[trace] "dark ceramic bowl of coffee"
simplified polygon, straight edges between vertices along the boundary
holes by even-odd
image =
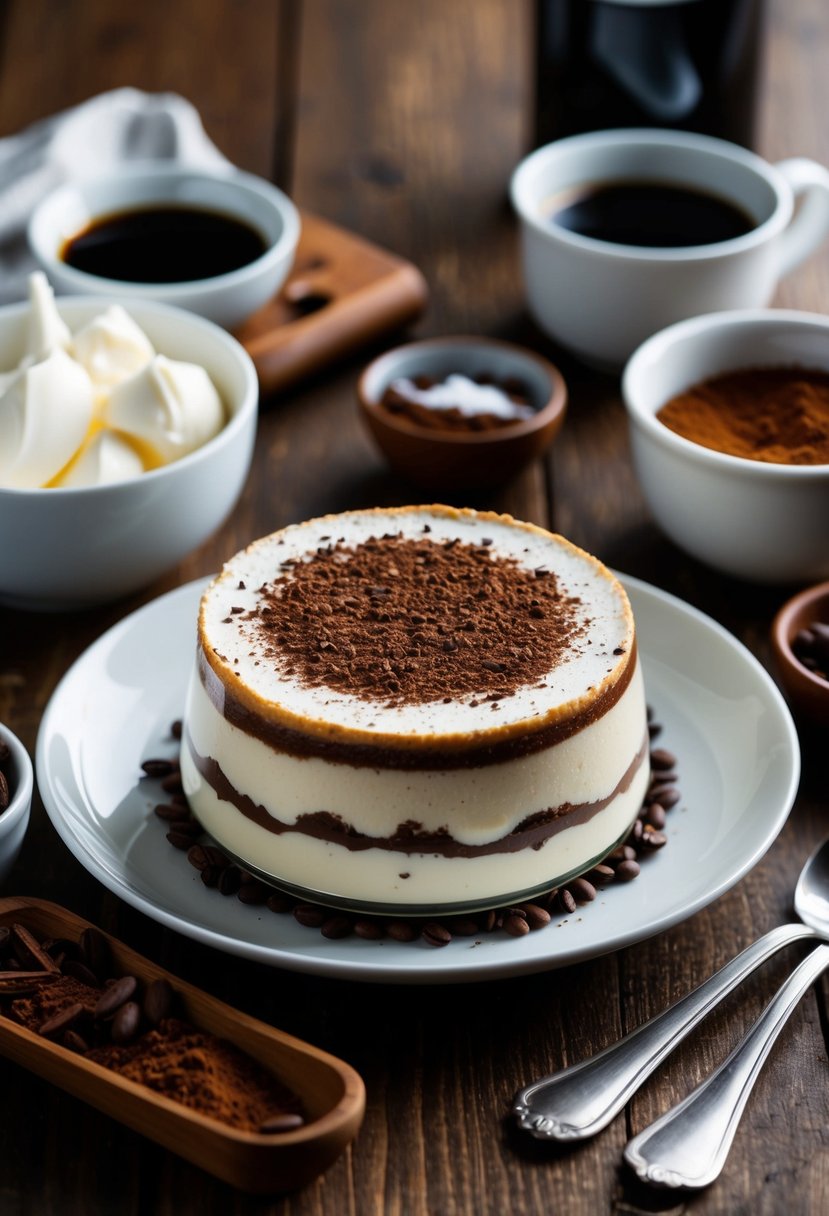
[[[823,582],[802,591],[786,602],[777,613],[772,626],[771,638],[777,674],[784,691],[795,712],[804,719],[825,727],[829,724],[829,642],[815,638],[814,626],[821,626],[829,633],[829,582]]]
[[[563,423],[567,401],[566,385],[558,369],[543,357],[514,345],[480,337],[450,337],[420,341],[393,349],[373,361],[364,371],[358,383],[359,409],[370,432],[394,471],[425,490],[449,493],[491,488],[508,480],[549,448]],[[480,385],[520,401],[522,417],[477,429],[478,421],[452,429],[440,419],[427,425],[408,413],[396,412],[387,404],[392,387],[404,382],[444,386],[460,376],[467,386]],[[457,424],[459,411],[451,409]]]

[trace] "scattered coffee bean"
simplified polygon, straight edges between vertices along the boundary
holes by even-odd
[[[183,803],[169,803],[157,804],[154,808],[155,815],[167,822],[188,821],[192,818],[188,806]]]
[[[525,916],[519,915],[516,911],[511,911],[505,915],[503,922],[503,928],[506,933],[514,937],[520,937],[530,933],[530,926]]]
[[[807,627],[801,628],[792,640],[791,649],[796,658],[807,670],[820,679],[829,682],[829,622],[814,621]]]
[[[640,866],[638,862],[633,859],[622,861],[616,869],[616,878],[623,882],[629,882],[636,878],[640,873]]]
[[[386,931],[389,937],[398,942],[414,942],[419,936],[419,930],[415,925],[407,921],[390,921],[386,927]]]
[[[429,945],[435,947],[443,947],[448,945],[452,939],[452,934],[444,925],[436,921],[428,921],[421,927],[421,938]]]
[[[241,872],[237,866],[233,865],[229,865],[220,871],[218,882],[218,887],[221,894],[225,896],[232,896],[238,894],[242,885],[242,877]],[[271,902],[269,897],[266,901],[270,907]]]
[[[342,915],[333,915],[324,920],[320,928],[321,935],[332,940],[339,940],[351,935],[353,927],[353,922],[348,916]]]
[[[593,883],[602,885],[612,881],[614,877],[615,872],[612,866],[603,863],[595,866],[586,877]]]
[[[477,920],[473,918],[459,918],[452,920],[449,926],[451,932],[454,936],[469,937],[475,936],[480,930]]]
[[[656,830],[660,830],[665,827],[667,819],[666,812],[662,805],[655,801],[648,806],[646,814],[646,823]]]
[[[164,1019],[170,1016],[173,1003],[173,991],[168,981],[164,979],[156,979],[147,986],[144,996],[143,1005],[143,1013],[146,1020],[151,1026],[156,1026]]]
[[[62,968],[62,974],[78,980],[83,983],[91,987],[100,987],[101,985],[97,977],[83,962],[73,959],[66,959]]]
[[[676,756],[665,748],[656,748],[651,750],[650,755],[651,766],[654,771],[658,771],[670,769],[675,767],[677,763]]]
[[[256,906],[265,904],[268,897],[268,888],[261,882],[255,879],[251,881],[241,881],[237,894],[239,901],[247,905]]]
[[[558,899],[561,909],[566,913],[571,914],[575,912],[577,907],[576,901],[568,888],[562,888],[558,894]]]
[[[521,906],[530,930],[536,930],[544,927],[550,923],[551,918],[550,914],[546,909],[535,903],[528,903]]]
[[[131,1000],[137,988],[137,981],[135,977],[127,975],[118,978],[106,988],[96,1005],[93,1014],[95,1020],[104,1020],[110,1017],[127,1002]]]
[[[69,1029],[84,1015],[85,1011],[83,1004],[75,1002],[66,1006],[45,1020],[39,1028],[38,1033],[44,1037],[56,1037]]]
[[[137,1034],[140,1026],[141,1016],[140,1006],[135,1001],[129,1001],[118,1009],[112,1021],[111,1036],[114,1043],[123,1044],[131,1041]]]
[[[140,765],[145,775],[150,778],[164,778],[176,771],[177,767],[175,761],[165,758],[152,758],[145,761]]]
[[[62,1038],[62,1044],[70,1050],[83,1054],[90,1050],[90,1044],[73,1028],[66,1030]]]
[[[354,925],[354,934],[364,940],[376,941],[382,939],[385,934],[383,927],[380,923],[374,920],[366,919],[358,919]]]
[[[641,840],[642,845],[648,849],[659,849],[663,847],[667,844],[667,837],[663,832],[655,831],[644,831]]]
[[[293,914],[298,923],[306,927],[313,928],[320,928],[326,919],[326,911],[319,906],[307,904],[299,904],[293,910]]]
[[[284,1132],[294,1130],[304,1125],[304,1120],[301,1115],[292,1113],[282,1113],[273,1116],[261,1124],[258,1130],[260,1134],[264,1135]]]

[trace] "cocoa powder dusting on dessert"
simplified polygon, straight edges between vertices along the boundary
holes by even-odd
[[[285,564],[277,577],[260,588],[259,610],[235,617],[260,656],[307,686],[322,687],[391,705],[417,704],[471,695],[496,700],[546,676],[587,630],[590,623],[580,612],[581,600],[560,591],[555,575],[545,569],[526,569],[514,559],[494,555],[488,538],[478,545],[452,540],[440,542],[388,534],[348,548],[342,541],[321,546],[309,559]]]

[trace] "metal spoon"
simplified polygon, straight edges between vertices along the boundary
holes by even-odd
[[[647,1078],[694,1027],[748,975],[782,947],[802,938],[829,938],[829,838],[807,860],[796,885],[794,908],[803,923],[779,926],[761,938],[689,994],[611,1046],[596,1055],[527,1086],[516,1094],[512,1111],[520,1126],[537,1138],[567,1141],[589,1138],[607,1126]],[[656,1124],[628,1146],[628,1153],[643,1153],[643,1139],[660,1126]],[[791,984],[807,964],[824,956],[824,949],[813,952],[789,980]],[[745,1089],[745,1099],[765,1056],[761,1056]],[[801,983],[808,987],[820,970],[816,970],[808,981],[801,976]],[[823,966],[829,964],[829,950],[827,946]],[[774,1033],[779,1032],[787,1013]]]

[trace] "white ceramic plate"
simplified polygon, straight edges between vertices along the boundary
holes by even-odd
[[[157,791],[139,787],[140,763],[148,757],[174,753],[169,727],[181,714],[194,651],[197,608],[203,582],[188,584],[144,606],[109,630],[79,658],[57,687],[42,721],[35,754],[40,792],[54,826],[75,857],[110,890],[157,921],[212,946],[265,963],[323,975],[382,982],[454,982],[497,978],[567,965],[637,942],[683,920],[730,888],[758,861],[779,833],[794,799],[800,772],[797,736],[785,703],[765,670],[726,630],[688,605],[646,584],[625,577],[637,622],[648,698],[665,730],[659,741],[677,754],[683,800],[668,816],[669,845],[646,863],[635,882],[605,889],[593,904],[519,940],[501,934],[456,940],[439,950],[421,943],[369,942],[354,937],[332,942],[284,915],[245,905],[206,888],[183,854],[171,848],[152,809]]]

